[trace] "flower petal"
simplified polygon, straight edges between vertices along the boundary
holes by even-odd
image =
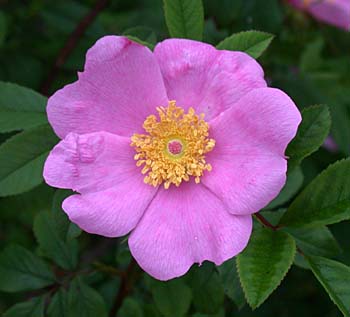
[[[155,107],[162,105],[166,106],[168,101],[163,81],[158,64],[151,51],[147,48],[124,37],[112,36],[104,36],[88,51],[86,58],[85,71],[79,74],[79,80],[56,92],[48,101],[47,111],[49,120],[57,135],[63,138],[70,132],[75,132],[81,134],[99,131],[105,131],[130,137],[134,132],[142,131],[142,125],[146,117],[155,112]]]
[[[109,237],[117,237],[125,235],[135,227],[144,213],[155,194],[157,189],[151,186],[144,184],[141,177],[134,176],[128,179],[125,179],[111,188],[103,191],[78,195],[74,195],[67,198],[63,203],[63,209],[68,215],[71,221],[75,223],[82,229],[87,232]]]
[[[218,265],[242,251],[247,244],[251,233],[252,225],[251,216],[235,216],[228,213],[221,201],[203,186],[192,183],[184,183],[178,188],[173,186],[166,190],[161,188],[143,216],[140,222],[129,237],[129,246],[132,254],[138,263],[147,273],[160,280],[166,280],[183,275],[187,272],[193,263],[201,263],[206,260],[214,262]]]
[[[284,154],[286,147],[296,134],[297,128],[301,120],[301,115],[292,100],[280,90],[271,88],[255,89],[241,99],[238,103],[209,123],[210,127],[210,136],[217,141],[214,150],[207,155],[206,159],[212,166],[212,171],[202,176],[202,182],[221,199],[225,202],[231,213],[236,215],[251,214],[257,212],[277,196],[285,183],[286,178],[287,164]]]
[[[154,53],[160,65],[169,99],[175,99],[178,105],[185,108],[192,106],[199,112],[205,113],[207,121],[214,117],[231,106],[234,102],[238,101],[241,97],[254,88],[266,87],[263,71],[259,64],[252,58],[248,55],[242,52],[224,51],[220,51],[216,49],[211,45],[189,40],[179,39],[170,39],[159,43],[155,48]]]
[[[133,159],[135,153],[131,146],[128,138],[122,137],[106,132],[97,132],[83,135],[79,135],[75,133],[71,133],[52,150],[45,164],[43,173],[45,180],[49,185],[60,188],[67,188],[72,189],[81,193],[95,192],[107,189],[113,187],[117,184],[129,179],[139,179],[139,183],[145,186],[142,181],[142,176]]]
[[[310,2],[306,4],[304,0],[289,0],[291,4],[292,4],[298,8],[307,11],[316,18],[324,22],[338,27],[344,29],[348,31],[350,30],[350,0],[326,0],[322,1],[316,0]]]

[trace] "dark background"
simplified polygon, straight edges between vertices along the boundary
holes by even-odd
[[[206,19],[204,41],[215,44],[234,32],[253,29],[269,32],[277,35],[272,44],[259,60],[263,66],[270,86],[281,88],[291,96],[300,108],[310,105],[324,103],[329,105],[333,121],[331,134],[338,147],[334,152],[323,148],[303,162],[304,186],[331,162],[350,155],[350,55],[350,34],[319,22],[289,6],[286,2],[274,0],[205,0],[204,7]],[[14,82],[34,89],[48,95],[64,85],[75,80],[77,71],[83,68],[85,52],[99,38],[107,34],[124,34],[133,35],[154,44],[168,36],[161,0],[126,0],[110,1],[82,36],[75,38],[74,48],[62,65],[54,66],[67,40],[78,24],[97,2],[86,0],[43,1],[0,0],[0,80]],[[246,305],[240,312],[231,300],[225,298],[225,310],[213,316],[324,316],[329,317],[341,315],[310,271],[294,266],[280,287],[260,308],[253,312]],[[41,185],[24,196],[0,199],[0,250],[11,241],[32,249],[37,247],[31,227],[35,214],[51,203],[53,191],[45,185]],[[97,255],[112,265],[124,266],[129,256],[125,244],[120,244],[118,239],[110,239],[82,234],[79,245],[83,260]],[[141,303],[143,316],[158,316],[155,308],[145,308],[154,304],[147,288],[147,281],[143,278],[134,287],[131,298]],[[349,222],[345,222],[331,227],[343,250],[338,259],[350,266]],[[109,307],[119,283],[118,278],[91,278],[91,283],[102,295]],[[6,294],[0,292],[0,313],[13,304],[28,298],[31,294]],[[25,204],[29,195],[37,198],[35,203]],[[197,314],[192,308],[193,316],[199,317],[206,315]],[[0,134],[0,142],[9,136]]]

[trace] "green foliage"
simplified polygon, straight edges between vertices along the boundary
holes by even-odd
[[[204,15],[202,1],[200,0],[163,0],[164,4],[164,8],[166,23],[171,37],[180,38],[186,38],[196,40],[200,40],[202,39],[204,24]]]
[[[22,247],[15,245],[7,247],[0,255],[0,290],[8,292],[13,292],[33,290],[47,286],[55,282],[55,278],[53,274],[46,263],[36,255]]]
[[[2,45],[5,39],[7,29],[6,18],[3,12],[1,10],[0,12],[0,46]]]
[[[72,33],[92,10],[96,10],[92,0],[40,1],[6,0],[0,11],[0,315],[7,317],[96,317],[160,317],[164,316],[221,317],[234,315],[267,317],[274,316],[339,316],[338,306],[345,316],[349,316],[349,221],[338,222],[329,229],[325,226],[350,218],[349,195],[349,159],[341,160],[350,155],[350,105],[348,95],[350,87],[349,33],[313,22],[311,16],[305,15],[277,0],[202,0],[165,0],[161,0],[109,1],[107,5],[77,38]],[[261,62],[268,85],[286,91],[301,110],[303,119],[296,136],[287,149],[288,163],[287,182],[278,196],[260,212],[275,228],[263,228],[255,220],[253,235],[248,247],[238,258],[231,259],[219,266],[206,262],[199,266],[195,264],[184,277],[165,282],[153,281],[136,265],[129,271],[131,257],[126,238],[114,239],[85,234],[70,221],[62,209],[62,201],[75,192],[54,189],[43,183],[42,170],[47,154],[59,140],[48,125],[46,110],[47,96],[77,79],[77,71],[83,71],[86,52],[98,39],[107,34],[123,35],[151,49],[168,36],[201,40],[223,50],[243,51]],[[257,307],[277,288],[293,261],[296,244],[298,251],[293,263],[297,265],[288,274],[284,283],[262,307]],[[72,50],[66,59],[61,56],[67,41]],[[328,294],[337,305],[324,299]],[[326,259],[335,258],[345,264]],[[257,311],[252,312],[246,301]],[[330,141],[337,143],[329,148]],[[318,278],[326,292],[318,284]],[[52,74],[53,65],[58,66]],[[295,300],[299,305],[290,305]],[[328,135],[327,144],[322,145]]]
[[[237,51],[242,51],[248,54],[252,57],[256,59],[261,56],[261,55],[267,48],[271,43],[274,37],[273,35],[268,33],[257,31],[246,31],[244,32],[236,33],[225,39],[217,45],[217,49]]]
[[[9,132],[19,130],[27,129],[47,124],[47,118],[45,110],[47,101],[45,97],[30,89],[11,83],[0,82],[0,133]]]
[[[74,279],[69,290],[68,295],[68,317],[75,317],[79,316],[90,317],[97,317],[95,316],[103,317],[107,317],[107,311],[106,306],[100,294],[95,290],[86,284],[80,277]]]
[[[293,229],[289,228],[287,231],[295,238],[297,245],[303,253],[310,255],[316,255],[328,257],[333,257],[337,255],[341,252],[341,248],[329,229],[324,226],[313,228],[297,228]]]
[[[279,285],[292,265],[296,250],[295,241],[287,234],[280,231],[274,231],[264,228],[256,228],[251,238],[247,248],[237,257],[237,267],[241,283],[248,303],[254,309],[260,306],[267,298]]]
[[[349,289],[350,281],[350,267],[335,261],[320,257],[313,256],[309,256],[307,259],[310,265],[312,270],[316,277],[325,289],[334,303],[335,303],[346,317],[350,316],[350,287]]]
[[[45,298],[43,297],[37,297],[29,301],[17,304],[12,307],[4,313],[3,317],[44,317],[44,310]]]
[[[76,268],[77,262],[78,250],[77,241],[69,238],[68,233],[70,224],[66,216],[61,212],[42,211],[35,219],[34,225],[33,229],[40,247],[45,254],[63,268],[68,270]]]
[[[68,316],[68,294],[66,290],[62,288],[56,292],[52,298],[48,307],[47,314],[48,312],[48,317],[64,317]]]
[[[293,227],[318,226],[331,224],[350,218],[350,159],[346,159],[338,162],[329,167],[313,180],[291,204],[281,220],[281,224]]]
[[[182,279],[176,279],[165,282],[161,282],[154,280],[152,282],[151,288],[154,301],[157,307],[163,316],[185,316],[189,310],[192,298],[192,293],[190,288],[186,285]],[[178,295],[181,294],[181,296]]]
[[[289,166],[294,166],[300,163],[303,159],[311,154],[317,150],[323,143],[325,139],[329,133],[331,124],[331,119],[329,111],[327,106],[323,105],[317,105],[306,108],[302,112],[302,122],[300,125],[296,136],[289,145],[286,152],[287,156],[290,157],[289,162],[288,161]]]
[[[129,297],[125,299],[122,306],[119,311],[118,316],[121,317],[143,317],[144,315],[142,310],[138,301],[130,297]]]
[[[218,312],[222,306],[224,301],[224,288],[221,282],[220,276],[218,274],[213,265],[209,263],[205,263],[199,268],[194,267],[191,271],[189,277],[189,284],[193,290],[193,299],[194,305],[197,311],[201,313],[208,314],[214,314]]]
[[[287,176],[287,180],[285,185],[277,197],[272,201],[269,204],[265,209],[267,210],[275,208],[287,202],[298,192],[301,187],[303,183],[304,178],[303,173],[300,167],[297,166],[297,167],[293,169],[288,171]]]
[[[40,127],[34,128],[17,134],[9,139],[4,143],[0,145],[0,197],[3,196],[19,194],[29,190],[40,184],[43,180],[42,174],[43,170],[43,165],[49,152],[58,141],[58,139],[52,131],[51,127],[45,125]]]
[[[217,267],[224,287],[226,295],[236,304],[240,310],[246,303],[243,291],[241,287],[237,270],[236,263],[236,259],[234,258],[225,262],[221,266]]]

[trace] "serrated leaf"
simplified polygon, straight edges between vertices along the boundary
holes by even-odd
[[[15,292],[39,289],[49,285],[55,282],[55,277],[45,262],[40,258],[21,246],[13,245],[7,247],[0,255],[0,290],[7,292]]]
[[[26,129],[35,127],[47,124],[47,118],[45,109],[46,107],[47,98],[28,88],[17,85],[12,83],[0,82],[0,133]]]
[[[296,248],[294,240],[287,233],[280,231],[274,231],[264,228],[256,228],[246,249],[237,258],[237,266],[240,279],[247,300],[250,306],[254,309],[260,306],[279,285],[290,268],[295,256]]]
[[[226,295],[236,304],[239,309],[243,308],[246,302],[243,291],[240,284],[236,264],[236,259],[234,258],[225,262],[220,266],[218,268],[219,274],[223,283]]]
[[[202,40],[204,25],[204,16],[203,5],[201,0],[163,0],[166,23],[171,37],[178,38],[184,38],[196,40]]]
[[[53,261],[66,270],[71,270],[75,269],[77,265],[78,249],[77,241],[73,239],[67,239],[67,234],[69,226],[69,221],[66,219],[64,214],[56,213],[58,212],[43,211],[36,216],[33,229],[35,235],[40,247],[46,256],[53,260]]]
[[[279,224],[292,227],[312,227],[332,224],[343,220],[350,219],[350,158],[337,162],[331,165],[314,179],[296,198],[291,204],[281,220]]]
[[[331,125],[331,120],[330,113],[327,106],[323,105],[317,105],[306,108],[302,111],[302,121],[300,125],[296,136],[289,145],[286,151],[286,155],[290,158],[288,162],[289,167],[294,166],[300,163],[303,159],[311,154],[317,150],[324,142],[329,133]]]
[[[67,317],[68,315],[68,294],[66,290],[62,288],[60,288],[55,294],[52,298],[48,307],[48,312],[47,310],[48,317]]]
[[[44,317],[45,299],[44,297],[38,297],[22,303],[20,303],[16,304],[6,311],[3,315],[3,317]],[[65,316],[60,316],[63,317]]]
[[[248,54],[252,57],[256,59],[261,56],[261,55],[267,48],[271,43],[274,37],[272,34],[258,31],[251,30],[253,31],[246,31],[238,33],[233,34],[222,41],[216,47],[221,50],[241,51]]]
[[[328,259],[320,257],[312,256],[305,257],[306,258],[315,276],[325,289],[334,303],[336,304],[343,314],[345,316],[350,317],[350,267],[338,262]]]
[[[188,311],[189,310],[192,298],[192,293],[190,288],[185,284],[183,280],[179,279],[176,279],[165,282],[163,282],[152,280],[151,288],[154,301],[158,309],[162,314],[162,315],[167,317],[170,316],[185,316]],[[181,294],[181,296],[178,295]]]
[[[0,196],[15,195],[29,190],[40,184],[43,180],[42,173],[45,160],[49,152],[58,141],[58,139],[49,126],[42,126],[19,133],[9,139],[0,146]]]
[[[329,229],[324,226],[313,228],[297,228],[293,229],[288,227],[287,232],[289,233],[295,238],[297,245],[305,254],[310,255],[315,255],[319,256],[332,257],[337,255],[341,252],[341,248]]]
[[[68,294],[68,317],[75,317],[79,316],[90,317],[107,317],[107,311],[105,303],[103,299],[99,293],[94,289],[89,286],[79,277],[72,281]]]
[[[220,277],[212,263],[206,262],[200,267],[193,267],[189,275],[189,284],[193,292],[193,300],[194,306],[198,312],[206,314],[214,314],[218,312],[222,306],[224,301],[224,288]]]

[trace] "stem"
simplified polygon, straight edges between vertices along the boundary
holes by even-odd
[[[273,230],[277,230],[281,228],[281,227],[277,225],[277,226],[272,225],[265,217],[258,213],[256,213],[255,216],[261,224],[262,224],[266,227],[271,228]]]
[[[121,276],[121,284],[119,290],[117,294],[112,308],[110,312],[109,317],[115,317],[123,302],[123,301],[128,295],[131,292],[134,280],[135,280],[135,276],[136,270],[138,266],[137,262],[132,258],[125,272],[126,273]]]
[[[71,33],[64,46],[59,52],[57,57],[47,77],[43,83],[40,90],[44,95],[48,95],[50,88],[55,80],[58,74],[60,69],[65,63],[68,58],[75,48],[87,29],[94,21],[97,16],[108,4],[109,0],[97,0],[95,5],[90,11],[79,23],[76,27],[74,31]]]

